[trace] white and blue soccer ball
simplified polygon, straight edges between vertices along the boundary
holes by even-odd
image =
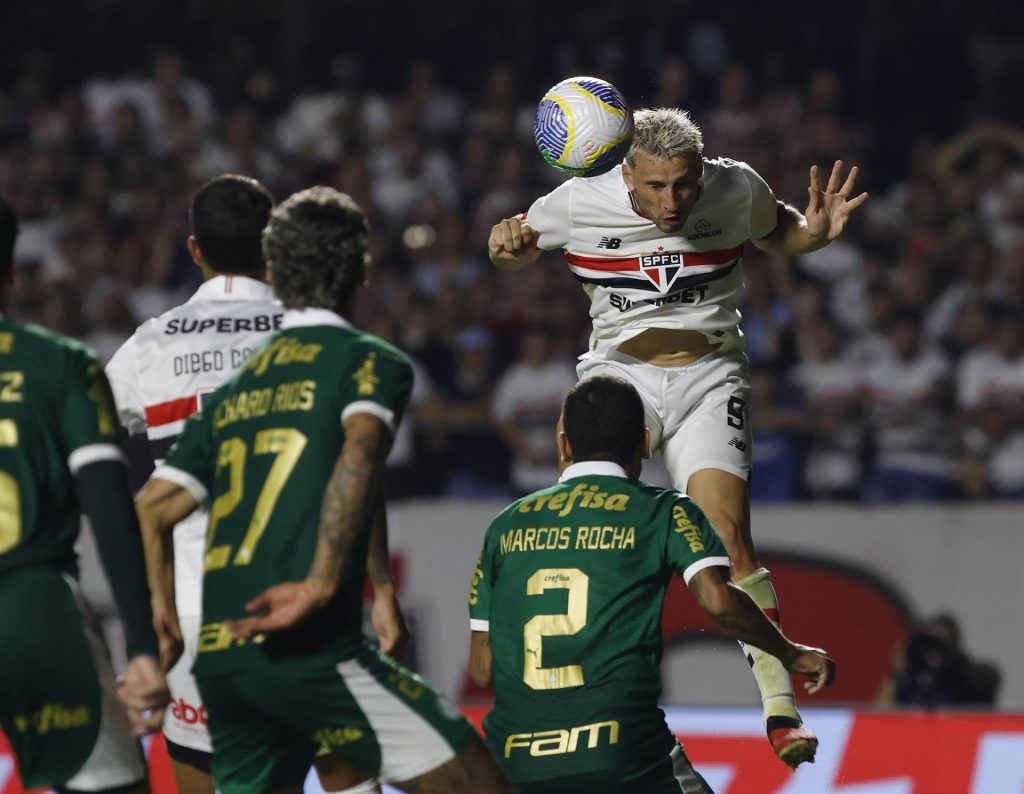
[[[582,76],[566,79],[556,84],[545,94],[537,109],[534,125],[535,141],[545,160],[552,166],[575,176],[595,176],[606,172],[621,162],[630,144],[633,134],[633,116],[622,93],[613,85],[598,78]]]

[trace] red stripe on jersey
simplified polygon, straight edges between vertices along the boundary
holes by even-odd
[[[610,271],[639,271],[639,259],[635,257],[616,258],[602,257],[590,257],[566,252],[565,256],[569,264],[593,270]]]
[[[147,427],[156,427],[187,419],[198,410],[198,401],[195,395],[148,406],[145,408]]]
[[[719,250],[695,252],[684,252],[684,267],[698,266],[715,265],[725,264],[742,255],[743,251],[743,243],[732,248]]]
[[[567,252],[565,256],[570,265],[593,270],[622,272],[640,270],[640,257],[591,257]],[[731,262],[743,253],[743,244],[727,249],[696,252],[682,252],[684,267],[724,265]],[[665,251],[657,254],[673,254],[681,252]]]
[[[778,608],[765,608],[763,611],[769,619],[775,623],[775,624],[780,625],[780,614]]]

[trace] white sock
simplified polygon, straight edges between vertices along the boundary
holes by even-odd
[[[762,699],[764,718],[766,722],[771,717],[786,717],[802,722],[795,703],[794,690],[789,672],[777,658],[757,648],[741,642],[741,647],[750,662]],[[744,578],[733,582],[749,595],[756,605],[762,609],[775,625],[779,625],[777,596],[771,583],[769,571],[762,567]]]

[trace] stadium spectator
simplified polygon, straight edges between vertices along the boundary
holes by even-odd
[[[957,375],[957,400],[963,426],[963,441],[967,454],[965,477],[965,485],[970,495],[976,497],[991,495],[1006,498],[1024,498],[1024,320],[1015,310],[1001,309],[997,317],[995,335],[992,345],[970,351],[961,361]]]
[[[530,326],[522,333],[519,360],[505,371],[496,385],[492,409],[497,429],[512,454],[511,485],[521,496],[546,486],[558,479],[558,465],[551,442],[552,429],[557,422],[565,395],[577,381],[573,367],[561,357],[556,341],[544,326]]]
[[[843,346],[842,332],[834,321],[824,314],[819,313],[800,321],[799,337],[801,361],[793,370],[794,382],[804,397],[806,442],[803,481],[810,495],[816,499],[856,499],[862,479],[865,442],[861,402],[862,371]]]
[[[183,240],[187,198],[210,174],[233,170],[258,178],[281,196],[314,183],[329,183],[355,197],[371,220],[374,263],[363,325],[391,329],[388,338],[413,353],[427,373],[436,399],[447,401],[460,357],[458,339],[470,327],[486,329],[490,354],[480,394],[488,394],[519,357],[519,334],[529,325],[544,323],[563,349],[580,349],[588,324],[585,301],[563,267],[546,267],[497,283],[480,263],[492,219],[551,189],[562,177],[533,150],[532,121],[536,100],[557,77],[587,72],[612,77],[636,105],[688,106],[707,133],[708,154],[747,157],[783,199],[797,204],[805,197],[805,163],[841,157],[858,163],[874,197],[843,240],[790,266],[751,255],[744,325],[754,370],[764,361],[779,362],[780,396],[794,383],[803,405],[821,405],[804,365],[842,368],[804,355],[794,301],[809,294],[841,329],[841,367],[874,371],[893,353],[884,331],[895,304],[911,304],[924,316],[928,342],[938,342],[956,365],[990,343],[993,301],[1024,315],[1024,131],[1002,121],[1017,100],[974,61],[962,60],[980,91],[969,106],[956,96],[904,106],[912,69],[877,36],[872,47],[851,46],[845,63],[808,67],[806,30],[780,29],[759,41],[709,7],[699,24],[666,10],[680,33],[668,36],[664,25],[636,29],[644,56],[631,59],[599,32],[621,22],[622,12],[609,0],[596,1],[574,48],[561,28],[529,26],[513,16],[499,17],[507,55],[499,62],[470,36],[473,15],[401,16],[370,6],[359,12],[381,36],[353,32],[327,38],[288,27],[286,6],[253,8],[243,21],[232,16],[230,41],[213,36],[228,21],[218,4],[192,5],[185,13],[165,0],[153,0],[142,15],[93,15],[66,2],[63,29],[76,31],[73,43],[12,5],[12,27],[25,30],[0,63],[0,191],[23,218],[11,312],[20,318],[53,324],[110,351],[137,317],[153,316],[184,299],[197,285]],[[867,432],[866,410],[843,414],[845,475],[827,485],[807,478],[823,470],[809,462],[830,447],[827,408],[805,437],[792,436],[809,458],[796,493],[818,498],[862,490],[854,438]],[[443,492],[441,453],[451,432],[428,401],[410,414],[415,440],[410,471],[437,468],[418,488]],[[972,495],[1003,493],[992,479],[997,446],[971,444],[960,450],[964,465],[982,472]],[[478,426],[502,469],[512,458],[486,422]],[[161,28],[156,46],[109,48],[103,41],[151,41]],[[322,30],[339,30],[337,12],[323,8]],[[413,57],[395,42],[414,39],[425,44]],[[469,43],[466,51],[427,44],[458,39]],[[522,20],[544,7],[535,0],[523,0]],[[954,421],[953,405],[935,406],[946,423]],[[864,42],[879,32],[880,17],[863,30]],[[901,67],[905,85],[887,78]]]
[[[946,429],[947,421],[943,410],[949,389],[950,365],[941,351],[923,345],[919,314],[902,307],[889,322],[886,335],[891,352],[865,372],[865,390],[875,459],[865,495],[872,502],[890,502],[949,498],[952,489],[955,468],[951,435]]]

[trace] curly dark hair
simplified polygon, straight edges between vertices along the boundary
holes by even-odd
[[[211,179],[199,188],[192,200],[189,210],[189,217],[192,230],[206,263],[213,271],[221,273],[247,273],[261,278],[266,271],[261,246],[261,233],[266,224],[273,205],[272,197],[264,186],[256,180],[236,174],[224,174]]]
[[[346,305],[354,292],[364,282],[368,256],[368,227],[365,215],[350,196],[328,187],[317,186],[293,194],[273,211],[262,238],[263,252],[267,261],[270,283],[286,308],[320,307],[337,311]]]

